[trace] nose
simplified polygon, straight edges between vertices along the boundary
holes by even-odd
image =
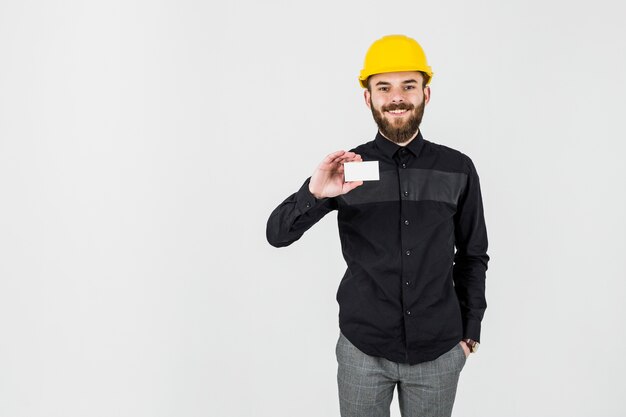
[[[394,89],[391,97],[391,101],[394,103],[404,102],[404,95],[401,89]]]

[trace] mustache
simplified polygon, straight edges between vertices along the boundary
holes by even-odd
[[[387,106],[383,106],[382,109],[383,111],[404,110],[410,110],[415,109],[413,105],[409,103],[399,103],[397,104],[391,104]]]

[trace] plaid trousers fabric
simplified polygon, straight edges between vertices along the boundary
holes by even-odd
[[[338,365],[337,378],[341,417],[389,417],[395,386],[398,385],[398,401],[402,417],[450,417],[453,407],[459,376],[466,362],[465,354],[459,342],[449,351],[434,360],[412,365],[393,362],[381,357],[370,356],[360,351],[340,332],[336,347],[336,354]]]

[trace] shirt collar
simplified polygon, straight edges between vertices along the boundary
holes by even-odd
[[[386,138],[378,131],[375,138],[375,142],[378,147],[382,151],[385,156],[392,158],[399,149],[405,148],[412,152],[416,156],[418,156],[420,151],[423,146],[424,142],[422,135],[421,130],[418,130],[418,134],[409,144],[405,146],[401,146],[391,141]]]

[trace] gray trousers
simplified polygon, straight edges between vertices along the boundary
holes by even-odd
[[[390,417],[390,407],[396,385],[398,385],[398,401],[402,417],[447,417],[451,415],[460,373],[466,362],[465,354],[459,342],[449,351],[434,360],[413,365],[393,362],[384,358],[367,355],[357,349],[341,332],[336,347],[338,370],[337,376],[341,417]]]

